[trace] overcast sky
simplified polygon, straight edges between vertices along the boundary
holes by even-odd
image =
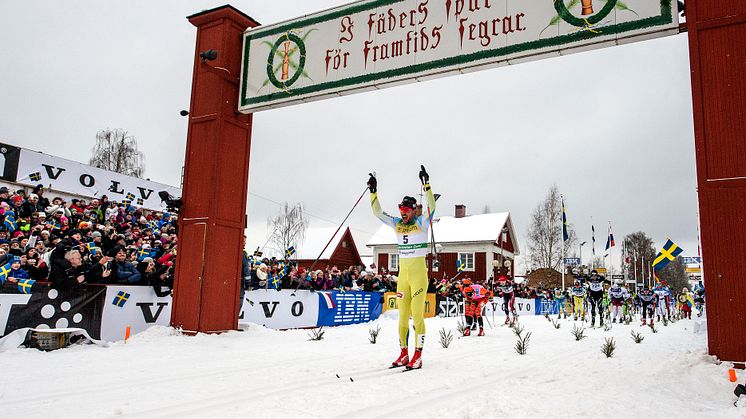
[[[440,215],[453,215],[454,204],[464,203],[469,214],[480,214],[487,205],[492,212],[511,211],[523,252],[530,213],[554,183],[565,196],[568,218],[582,240],[590,241],[591,216],[596,226],[597,254],[602,252],[609,220],[618,244],[625,234],[641,230],[651,235],[658,248],[668,236],[685,249],[685,255],[697,255],[697,207],[692,110],[686,34],[517,65],[255,114],[249,184],[249,247],[265,242],[267,218],[281,209],[275,202],[302,202],[311,216],[311,227],[329,227],[342,220],[362,192],[369,172],[377,171],[383,207],[393,213],[403,194],[419,194],[417,174],[421,163],[428,167],[434,191],[443,195],[439,203]],[[98,129],[123,127],[136,137],[146,156],[146,178],[178,186],[184,158],[187,122],[178,112],[189,107],[191,79],[196,30],[184,17],[225,3],[221,1],[158,1],[28,0],[1,3],[0,16],[3,64],[0,68],[0,141],[87,163]],[[347,3],[341,0],[241,0],[230,3],[265,25]],[[356,241],[364,243],[379,226],[365,199],[349,220]],[[584,259],[591,253],[588,245],[583,250]],[[611,254],[618,265],[619,252]]]

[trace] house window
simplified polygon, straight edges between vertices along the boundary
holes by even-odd
[[[458,254],[458,259],[462,261],[463,262],[465,266],[464,270],[467,271],[474,271],[474,253],[465,253],[461,252],[459,253]]]
[[[389,263],[389,271],[394,271],[398,272],[399,270],[399,255],[397,254],[389,254],[389,259],[388,257]]]

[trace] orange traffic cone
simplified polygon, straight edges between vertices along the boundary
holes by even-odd
[[[127,325],[125,331],[125,344],[130,337],[131,333],[131,329],[130,325]]]
[[[728,370],[730,383],[731,382],[735,382],[737,381],[737,377],[735,369],[732,368]]]

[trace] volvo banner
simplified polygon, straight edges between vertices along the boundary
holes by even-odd
[[[133,206],[162,211],[163,207],[158,192],[167,191],[174,196],[180,196],[181,192],[179,188],[98,168],[78,162],[6,144],[0,144],[0,179],[33,187],[39,184],[52,190],[85,197],[100,198],[106,194],[111,201],[122,202],[129,201]]]
[[[677,2],[672,0],[445,0],[364,0],[281,23],[248,29],[245,33],[239,104],[239,110],[245,113],[358,92],[539,59],[678,33]]]

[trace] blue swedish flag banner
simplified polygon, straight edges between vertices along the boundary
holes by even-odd
[[[457,261],[457,272],[463,272],[465,268],[465,265],[463,261],[459,259]]]
[[[285,253],[286,259],[288,259],[293,256],[296,252],[294,246],[290,246],[286,251],[286,255]]]
[[[119,307],[123,307],[126,303],[130,296],[130,294],[123,291],[119,291],[115,297],[112,303],[114,305]]]
[[[30,279],[27,278],[23,279],[19,279],[17,285],[18,285],[18,289],[21,293],[26,294],[31,294],[32,287],[35,283],[37,281]]]

